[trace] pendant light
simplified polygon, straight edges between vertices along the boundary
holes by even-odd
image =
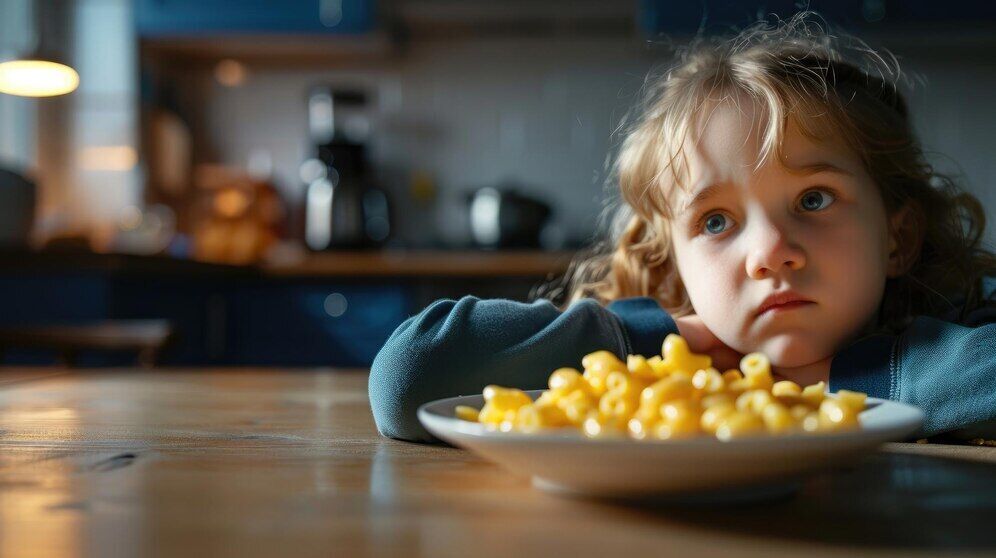
[[[44,11],[45,2],[31,2],[34,35],[33,40],[34,46],[26,52],[0,58],[0,93],[29,97],[48,97],[66,94],[75,90],[79,84],[79,75],[73,68],[59,59],[50,45],[52,38],[46,36],[48,19]]]

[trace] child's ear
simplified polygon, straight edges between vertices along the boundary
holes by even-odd
[[[908,202],[889,217],[889,257],[887,269],[887,277],[894,278],[902,275],[909,271],[919,256],[924,234],[921,215],[915,206]]]

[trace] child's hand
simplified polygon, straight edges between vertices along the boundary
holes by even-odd
[[[685,316],[674,318],[680,334],[686,341],[693,352],[709,355],[713,361],[713,366],[721,371],[732,368],[739,368],[740,361],[744,355],[726,345],[714,335],[697,315],[693,314]]]

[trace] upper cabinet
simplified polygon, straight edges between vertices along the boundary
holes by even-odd
[[[373,31],[376,23],[376,0],[135,0],[135,12],[136,28],[139,35],[146,38],[265,34],[363,34]]]
[[[990,27],[996,23],[996,2],[979,2],[971,1],[939,2],[935,0],[812,0],[807,5],[833,25],[862,32],[893,32],[924,27],[960,29],[966,27]],[[639,25],[645,36],[652,37],[663,35],[692,35],[701,29],[706,33],[723,33],[746,25],[773,14],[784,19],[800,11],[798,0],[704,0],[693,2],[678,0],[639,0]]]

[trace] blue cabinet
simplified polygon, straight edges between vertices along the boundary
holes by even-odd
[[[74,324],[108,319],[113,289],[102,275],[91,273],[52,274],[42,273],[0,275],[0,326],[5,327],[24,325],[33,326],[54,323]]]
[[[373,30],[376,22],[376,0],[136,0],[134,4],[136,29],[139,35],[148,38],[156,37],[255,34],[362,34]]]
[[[102,321],[110,317],[109,308],[113,291],[106,280],[99,275],[86,273],[75,273],[57,276],[31,273],[0,277],[0,327],[9,328],[20,326],[43,326],[53,324],[78,324]],[[0,358],[0,364],[33,365],[50,365],[55,361],[52,352],[29,349],[6,348]],[[103,365],[124,364],[122,360],[104,357],[92,361],[92,355],[82,355],[82,365]]]
[[[234,343],[235,364],[310,366],[341,366],[354,367],[369,366],[377,352],[391,334],[412,312],[412,297],[408,287],[400,283],[267,282],[242,287],[234,293],[228,321]]]
[[[996,3],[975,1],[951,3],[938,2],[934,0],[811,0],[808,5],[832,25],[863,32],[868,31],[900,29],[904,27],[931,25],[954,26],[966,23],[979,24],[996,24]],[[774,14],[783,19],[800,11],[799,2],[792,0],[705,0],[693,2],[678,0],[639,0],[639,27],[648,38],[663,35],[693,35],[701,29],[707,34],[728,32],[734,28],[739,29],[757,20]]]
[[[174,339],[161,355],[163,365],[247,365],[369,367],[378,350],[397,327],[414,312],[413,287],[400,280],[383,281],[276,279],[240,274],[219,277],[199,276],[154,277],[109,273],[57,273],[0,275],[0,326],[82,324],[111,320],[156,319],[168,320],[174,328]],[[0,357],[0,364],[50,364],[55,355],[31,350],[11,350]],[[135,356],[86,352],[79,356],[84,366],[132,365]]]
[[[775,13],[783,17],[799,11],[795,2],[790,0],[770,2],[718,0],[704,0],[700,2],[692,2],[676,0],[639,0],[638,24],[644,35],[650,38],[661,35],[693,35],[701,31],[706,33],[719,32],[728,32],[732,27],[740,28],[758,19],[758,11],[765,13]]]

